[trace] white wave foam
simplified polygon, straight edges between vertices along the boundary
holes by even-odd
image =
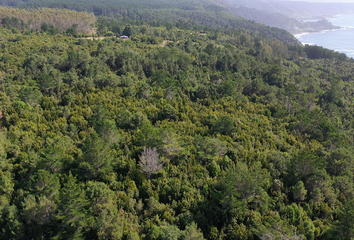
[[[354,26],[344,26],[339,29],[341,29],[345,30],[350,29],[354,29]]]
[[[303,32],[305,33],[295,34],[294,36],[295,38],[299,38],[303,36],[311,34],[308,32]]]
[[[333,31],[337,31],[341,29],[347,29],[345,28],[340,27],[342,28],[338,29],[324,30],[317,32],[304,32],[299,34],[295,34],[294,37],[297,38],[297,39],[307,35],[314,34],[323,34],[327,32]],[[354,28],[354,27],[347,27],[350,28]]]

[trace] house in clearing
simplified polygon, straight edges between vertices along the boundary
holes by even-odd
[[[129,39],[129,37],[124,35],[119,37],[121,38],[119,39]]]

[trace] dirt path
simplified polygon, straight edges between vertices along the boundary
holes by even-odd
[[[166,47],[166,46],[169,42],[173,42],[175,41],[167,40],[163,40],[163,42],[159,45],[162,47]],[[180,41],[175,42],[178,44],[179,42]]]
[[[168,42],[172,42],[174,41],[164,40],[163,41],[160,45],[160,46],[165,47],[166,46]]]
[[[87,37],[83,39],[96,40],[102,40],[106,38],[107,37]]]

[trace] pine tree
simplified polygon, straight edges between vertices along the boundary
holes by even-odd
[[[55,216],[59,222],[59,226],[58,233],[53,239],[83,239],[83,234],[90,221],[90,219],[87,213],[87,208],[89,203],[87,199],[84,191],[76,181],[76,179],[70,172],[67,178],[66,182],[61,190],[60,195],[60,199],[59,212]]]

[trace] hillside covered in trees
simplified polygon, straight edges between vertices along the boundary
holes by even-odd
[[[354,185],[353,181],[354,167],[354,101],[354,61],[341,54],[315,46],[288,45],[274,38],[264,38],[263,33],[239,28],[210,28],[198,25],[152,21],[148,22],[102,17],[97,20],[97,34],[107,37],[101,41],[75,37],[66,29],[56,32],[41,27],[41,32],[4,24],[0,29],[0,123],[0,239],[7,239],[231,239],[341,239],[346,240],[354,237]],[[130,40],[123,40],[108,36],[129,34]]]
[[[118,20],[129,20],[149,22],[153,21],[157,22],[161,25],[174,24],[178,23],[191,26],[199,25],[214,28],[226,28],[231,27],[248,29],[248,30],[261,32],[263,38],[274,38],[287,43],[295,45],[300,43],[290,33],[284,30],[267,26],[244,19],[231,13],[228,9],[233,6],[222,0],[190,0],[186,1],[160,0],[152,0],[148,1],[142,0],[104,0],[100,1],[94,0],[77,1],[59,0],[46,0],[14,1],[0,0],[0,4],[7,6],[16,6],[20,8],[30,9],[49,8],[69,9],[84,12],[93,13],[97,16],[112,17]]]
[[[273,35],[281,41],[285,40],[285,32],[275,35],[276,29],[272,34],[260,23],[267,26],[281,28],[294,34],[304,32],[328,30],[337,29],[332,24],[325,20],[314,22],[305,22],[299,21],[292,16],[297,15],[302,12],[307,16],[306,4],[298,4],[297,8],[290,3],[286,2],[253,1],[233,0],[217,0],[169,1],[153,0],[154,1],[135,0],[121,0],[115,1],[109,0],[99,1],[95,0],[75,1],[62,0],[56,1],[49,0],[9,1],[0,1],[0,5],[34,9],[39,8],[62,8],[71,9],[79,11],[93,12],[98,16],[108,16],[117,18],[128,17],[135,20],[142,20],[146,21],[157,20],[160,22],[164,21],[169,23],[182,20],[188,22],[193,21],[192,25],[196,24],[205,25],[211,27],[223,27],[227,26],[236,27],[240,27],[265,32],[269,35]],[[309,4],[308,8],[314,9],[321,8],[316,12],[322,12],[327,13],[321,4],[314,6]],[[245,21],[245,19],[254,21],[261,24]],[[344,13],[344,6],[340,6]],[[233,16],[235,15],[243,18],[243,19]],[[331,9],[338,9],[330,6]],[[307,18],[312,18],[315,16],[310,16]],[[278,38],[283,35],[282,39]],[[325,17],[318,17],[321,19]]]
[[[33,31],[42,29],[46,30],[50,28],[55,29],[55,33],[66,30],[74,25],[76,30],[83,33],[92,33],[92,26],[97,21],[93,13],[89,14],[85,12],[78,12],[73,10],[61,9],[44,8],[34,9],[21,9],[5,7],[0,7],[0,13],[1,25],[8,28],[16,28],[16,29]]]

